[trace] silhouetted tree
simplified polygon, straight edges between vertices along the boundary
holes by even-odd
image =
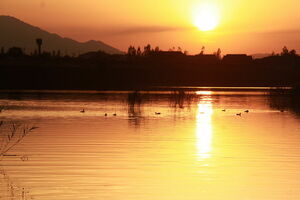
[[[214,53],[216,57],[220,60],[221,60],[221,49],[219,47],[218,50]]]
[[[294,56],[297,55],[296,51],[297,50],[293,49],[289,52],[289,54]]]
[[[151,52],[151,46],[149,43],[148,45],[144,47],[144,52],[142,53],[146,56],[150,54]]]
[[[178,46],[177,51],[182,52],[182,50],[180,46],[179,48]]]
[[[135,56],[137,52],[134,46],[130,46],[128,49],[127,55],[128,54],[130,56]]]
[[[160,50],[158,46],[156,46],[154,50],[155,52],[159,52]]]
[[[284,46],[281,53],[281,56],[296,56],[297,55],[296,50],[292,49],[290,52],[286,46]]]
[[[289,53],[289,51],[287,47],[285,45],[282,50],[281,55],[288,55]]]
[[[40,56],[41,54],[41,47],[43,43],[43,40],[41,38],[37,38],[36,41],[37,46],[38,44],[38,52]]]
[[[142,51],[141,50],[139,46],[136,52],[137,56],[141,56],[142,55]]]
[[[137,51],[136,50],[134,46],[132,50],[132,55],[135,56],[136,56]]]
[[[203,55],[205,50],[205,47],[203,45],[201,49],[200,55]]]
[[[132,54],[131,53],[132,47],[131,45],[128,47],[127,54],[128,55]]]

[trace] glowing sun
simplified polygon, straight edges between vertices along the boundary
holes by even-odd
[[[203,4],[196,6],[193,10],[193,22],[194,24],[199,30],[204,31],[209,31],[213,30],[219,25],[220,19],[220,12],[217,6],[213,4]]]

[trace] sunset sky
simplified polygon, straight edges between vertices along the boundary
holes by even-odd
[[[0,15],[8,15],[16,17],[26,22],[65,37],[70,37],[80,41],[86,41],[91,39],[100,40],[124,51],[130,45],[143,46],[149,43],[153,46],[159,46],[163,49],[167,50],[172,47],[180,47],[192,54],[200,52],[202,46],[206,46],[206,52],[210,53],[220,48],[225,53],[264,53],[279,52],[284,45],[300,51],[300,0],[294,0],[171,0],[0,0]],[[209,22],[200,21],[206,17]],[[202,29],[213,29],[208,31]]]

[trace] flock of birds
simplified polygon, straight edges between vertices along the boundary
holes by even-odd
[[[159,112],[155,112],[155,115],[160,115],[163,113]],[[242,116],[242,115],[241,111],[240,113],[236,113],[236,116]],[[85,113],[86,112],[85,109],[80,110],[81,113]],[[5,109],[0,107],[0,113]],[[245,110],[244,113],[249,113],[250,111],[249,110]],[[114,114],[113,112],[113,116],[117,116],[117,115],[116,111]],[[103,115],[106,117],[109,115],[106,113]],[[225,112],[228,110],[224,109],[221,111]],[[280,112],[286,112],[284,110],[280,110]]]
[[[81,113],[85,113],[86,112],[85,109],[80,110]],[[161,112],[155,112],[155,115],[161,115]],[[116,111],[114,114],[113,112],[113,116],[117,116],[117,115]],[[105,113],[104,116],[107,117],[108,115],[108,113]]]
[[[242,116],[242,113],[238,113],[235,115],[239,116]],[[249,113],[250,111],[249,110],[245,110],[244,113]],[[224,109],[221,111],[226,112],[226,109]]]
[[[236,113],[236,116],[242,116],[242,115],[241,111],[240,113]],[[161,115],[161,112],[155,112],[155,115]],[[84,113],[86,112],[85,109],[83,109],[79,112]],[[244,113],[249,113],[250,111],[249,110],[245,110]],[[222,112],[226,112],[228,110],[224,109],[223,108]],[[106,117],[109,115],[106,113],[103,115]],[[117,116],[117,113],[114,113],[113,116]],[[281,110],[281,112],[284,112],[284,110]]]
[[[155,112],[155,115],[160,115],[163,113],[159,112]],[[236,113],[236,116],[242,116],[242,115],[241,111],[240,113]],[[84,113],[85,113],[85,109],[83,109],[79,112]],[[251,111],[249,110],[245,110],[244,113],[248,113]],[[224,109],[223,108],[222,112],[226,112],[228,110]],[[113,115],[113,116],[117,116],[117,115],[116,111]],[[103,115],[106,117],[109,115],[106,113]],[[284,112],[284,110],[280,110],[280,112]],[[0,111],[1,113],[1,109]]]
[[[242,116],[242,113],[238,113],[235,115],[239,116]],[[247,113],[251,112],[248,110],[243,111],[246,113]],[[286,111],[282,110],[280,110],[281,113],[282,111],[282,113]],[[224,112],[227,110],[222,110]]]
[[[242,116],[242,113],[236,113],[237,116]],[[244,113],[249,113],[250,111],[249,110],[245,110]],[[284,110],[280,110],[280,112],[286,112]],[[226,112],[226,109],[221,110],[224,112]]]

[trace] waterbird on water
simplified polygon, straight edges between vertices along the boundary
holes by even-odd
[[[106,112],[104,116],[107,116],[107,114]]]
[[[250,111],[249,110],[245,110],[244,112],[249,113]]]
[[[117,116],[116,112],[115,114],[114,112],[113,116]]]
[[[226,109],[221,110],[224,112],[226,112]]]
[[[84,113],[85,113],[85,109],[83,109],[79,112]]]
[[[240,113],[235,114],[238,116],[242,116],[242,114]]]
[[[160,115],[162,113],[158,112],[155,112],[156,115]]]

